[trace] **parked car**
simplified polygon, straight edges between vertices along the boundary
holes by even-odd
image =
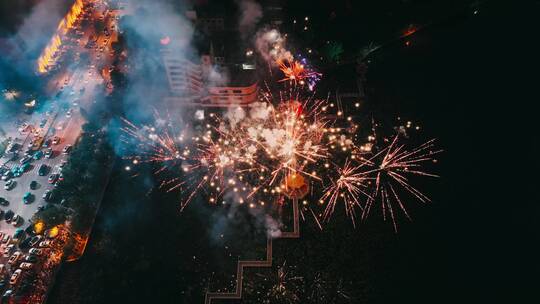
[[[12,275],[10,278],[10,284],[12,285],[16,285],[21,277],[22,271],[21,269],[17,269]]]
[[[31,161],[32,159],[32,157],[30,156],[27,156],[23,157],[20,161],[21,166],[23,164],[25,164]]]
[[[34,180],[32,182],[31,180],[30,186],[29,184],[31,190],[36,190],[38,186],[38,182]]]
[[[35,263],[39,260],[38,259],[35,255],[30,255],[32,254],[28,255],[24,258],[24,261],[28,262]]]
[[[34,199],[34,195],[32,193],[28,192],[26,192],[23,197],[23,203],[26,204],[30,204]]]
[[[54,153],[55,152],[51,149],[53,148],[48,148],[50,149],[47,149],[45,153],[45,157],[49,159],[53,157]]]
[[[40,176],[44,176],[48,173],[49,169],[49,168],[46,164],[42,164],[39,168],[38,171],[38,175]]]
[[[51,247],[49,246],[53,243],[52,242],[51,240],[45,240],[39,243],[39,247],[44,248]]]
[[[24,263],[21,263],[19,267],[22,269],[27,270],[32,269],[34,265],[33,263],[26,262],[22,262]]]
[[[58,180],[59,174],[55,173],[53,174],[51,174],[48,179],[48,182],[51,184],[55,183]]]
[[[1,240],[2,244],[6,244],[9,243],[10,239],[11,241],[11,236],[9,234],[5,234],[2,238]]]
[[[8,264],[12,265],[16,263],[22,255],[22,252],[18,251],[16,251],[16,252],[12,254],[8,261]]]
[[[34,160],[38,160],[42,158],[44,155],[44,153],[40,150],[38,151],[32,156]]]
[[[24,240],[26,237],[26,232],[22,229],[20,228],[16,230],[13,236],[13,239],[16,239],[20,241]],[[17,214],[16,217],[18,216]]]
[[[42,235],[37,235],[33,237],[30,240],[29,244],[32,248],[33,247],[37,244],[41,242],[44,238]]]
[[[67,163],[67,162],[66,160],[62,160],[60,164],[57,166],[61,169],[63,169]]]
[[[63,150],[62,151],[63,154],[66,154],[70,153],[70,152],[72,148],[72,146],[68,144],[69,145],[64,146]]]
[[[3,256],[7,258],[8,257],[10,256],[13,251],[14,249],[15,251],[15,245],[13,244],[8,245],[5,249],[4,248]]]
[[[11,153],[13,153],[19,150],[20,146],[18,143],[14,143],[10,144],[7,148],[7,151]]]
[[[5,198],[1,197],[0,198],[0,205],[3,206],[8,206],[9,204],[9,200],[8,202]]]
[[[52,142],[53,141],[49,138],[50,139],[45,140],[43,144],[42,143],[42,147],[47,148],[49,148],[51,146]]]
[[[14,188],[16,184],[16,182],[12,179],[10,180],[9,180],[5,183],[4,188],[4,189],[8,191]]]
[[[43,195],[42,198],[44,201],[49,202],[51,200],[52,192],[51,190],[46,190]]]
[[[20,177],[22,174],[22,170],[21,172],[19,167],[17,167],[13,169],[17,169],[13,172],[13,177]]]
[[[13,173],[10,169],[10,171],[7,171],[3,174],[1,179],[3,180],[1,181],[6,181],[12,178],[13,177]]]
[[[29,251],[30,254],[34,255],[39,256],[43,253],[42,249],[35,248],[31,248]]]
[[[13,218],[14,214],[15,215],[13,211],[11,210],[9,210],[5,213],[5,217],[4,218],[7,223],[10,223]]]
[[[18,173],[21,175],[25,172],[30,168],[30,163],[26,163],[22,165],[19,168]]]
[[[11,222],[14,227],[17,227],[23,224],[24,223],[24,219],[19,215],[15,215],[12,220],[12,222]]]

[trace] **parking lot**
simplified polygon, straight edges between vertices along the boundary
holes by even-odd
[[[21,167],[21,161],[28,146],[36,136],[41,137],[43,143],[56,137],[60,138],[59,144],[46,147],[40,146],[32,152],[33,155],[39,151],[45,155],[50,147],[53,151],[53,158],[48,158],[44,156],[39,159],[33,159],[29,162],[25,171],[21,176],[13,178],[15,186],[10,190],[3,189],[6,181],[0,181],[0,198],[4,198],[8,205],[0,207],[4,214],[10,210],[24,219],[19,228],[28,228],[29,221],[40,206],[46,206],[46,202],[42,198],[45,191],[53,189],[55,185],[48,182],[50,174],[60,174],[60,165],[67,160],[67,155],[61,152],[68,145],[74,145],[80,133],[84,119],[81,115],[80,108],[89,108],[96,102],[95,93],[97,88],[101,89],[109,81],[105,79],[101,69],[109,65],[113,55],[102,56],[99,50],[91,51],[91,64],[78,67],[74,70],[67,70],[60,72],[50,82],[50,90],[53,97],[42,110],[31,115],[21,114],[2,126],[7,138],[12,138],[11,142],[19,145],[17,158],[12,158],[13,153],[6,152],[0,160],[0,170],[12,170],[16,167]],[[109,50],[111,43],[117,38],[114,32],[111,38],[102,34],[96,36],[98,44],[104,46]],[[17,228],[5,222],[2,217],[0,221],[0,231],[13,233]],[[47,174],[40,176],[38,172],[42,163],[48,167]],[[85,40],[73,45],[73,51],[84,48]],[[31,199],[29,204],[23,203],[23,198],[26,193],[30,193]],[[30,189],[31,181],[37,182],[37,188]],[[31,126],[25,132],[21,132],[24,125]],[[114,18],[109,18],[109,27],[114,22]],[[46,123],[42,124],[45,119]]]
[[[13,237],[9,234],[0,231],[0,289],[7,288],[2,297],[2,301],[18,293],[25,293],[27,290],[36,288],[43,284],[41,278],[47,275],[52,269],[51,267],[61,254],[64,239],[58,236],[62,232],[61,227],[55,227],[46,231],[41,230],[38,225],[32,229],[31,235],[20,233]],[[23,302],[32,303],[31,299],[24,299]],[[36,273],[37,268],[42,270]]]
[[[29,225],[32,217],[38,208],[42,208],[47,204],[43,198],[44,193],[53,189],[54,183],[49,183],[49,177],[54,174],[61,174],[61,164],[67,161],[67,154],[61,152],[65,147],[74,144],[80,132],[80,115],[66,115],[68,110],[59,109],[55,112],[49,112],[37,115],[32,120],[25,123],[30,126],[35,126],[36,131],[20,132],[20,126],[11,133],[12,143],[19,151],[15,153],[7,151],[0,160],[4,172],[18,172],[24,166],[20,163],[25,157],[24,152],[34,137],[43,138],[43,143],[50,142],[50,147],[41,146],[28,154],[30,161],[27,162],[26,169],[19,177],[15,177],[3,178],[0,196],[6,202],[4,206],[0,206],[0,211],[3,215],[0,225],[0,231],[14,233],[16,227],[3,219],[10,210],[23,219],[18,226],[24,229]],[[51,140],[56,137],[60,138],[59,143],[53,145]],[[47,118],[47,124],[40,128],[39,123]],[[38,174],[39,169],[43,164],[47,170],[42,170],[42,175]],[[48,148],[52,150],[51,157],[46,156]],[[8,182],[12,185],[7,190],[5,186]],[[22,202],[26,194],[28,198],[27,202]]]
[[[40,303],[44,299],[55,272],[62,259],[64,246],[70,232],[62,225],[41,232],[42,223],[32,223],[32,218],[37,211],[48,206],[50,199],[44,199],[44,194],[53,189],[58,181],[62,180],[61,169],[68,160],[70,154],[65,148],[75,145],[85,122],[81,109],[89,110],[96,102],[96,93],[100,90],[110,93],[112,89],[108,69],[115,55],[111,48],[111,43],[116,40],[116,34],[113,28],[116,21],[114,14],[106,10],[107,5],[101,5],[95,9],[87,9],[87,13],[81,17],[86,19],[99,18],[105,22],[105,30],[96,33],[91,25],[86,28],[75,27],[82,35],[70,38],[62,47],[64,52],[72,52],[77,59],[81,53],[89,53],[89,59],[86,63],[76,59],[77,65],[66,65],[60,59],[54,69],[54,76],[48,81],[47,90],[50,97],[46,100],[40,100],[41,106],[31,114],[21,113],[12,117],[3,118],[2,131],[2,141],[8,144],[0,160],[0,174],[3,178],[0,182],[0,280],[1,302],[12,297],[35,297],[27,299],[26,303]],[[60,196],[54,201],[62,201]],[[86,47],[91,40],[91,47]],[[61,208],[63,204],[55,204]]]

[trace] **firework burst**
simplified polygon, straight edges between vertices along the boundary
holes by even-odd
[[[351,219],[354,226],[356,217],[356,210],[359,209],[363,210],[363,204],[360,198],[370,198],[370,195],[366,192],[368,187],[366,182],[371,178],[368,171],[365,171],[365,167],[366,163],[364,162],[354,166],[351,161],[347,159],[343,167],[336,167],[338,178],[330,180],[331,184],[325,188],[324,193],[320,200],[321,203],[326,205],[323,215],[323,219],[326,220],[333,214],[336,206],[339,201],[343,201],[346,213]]]
[[[346,215],[355,223],[358,218],[366,219],[374,205],[380,205],[384,219],[389,217],[397,231],[396,213],[399,209],[406,217],[410,218],[399,193],[408,193],[422,202],[429,201],[428,197],[412,185],[411,176],[437,177],[423,169],[424,164],[433,161],[437,152],[433,140],[409,150],[401,142],[399,135],[381,140],[384,145],[378,145],[374,128],[364,140],[359,136],[359,125],[350,116],[346,117],[342,107],[328,100],[302,96],[299,89],[290,89],[274,94],[269,88],[262,92],[259,101],[245,107],[233,106],[222,113],[212,112],[190,132],[175,132],[170,118],[162,119],[157,112],[154,118],[155,126],[144,125],[140,127],[128,121],[124,121],[125,142],[135,142],[137,154],[131,157],[134,164],[148,162],[156,165],[155,173],[162,178],[160,186],[170,191],[181,188],[184,193],[180,208],[184,208],[196,197],[202,197],[212,204],[246,204],[251,208],[265,208],[283,201],[284,196],[296,199],[304,198],[300,214],[305,219],[305,214],[310,214],[322,230],[322,224],[329,221],[339,204],[343,204]],[[305,70],[295,61],[290,72],[296,80],[303,79]],[[288,65],[283,64],[285,79],[290,78]]]
[[[294,274],[293,268],[287,266],[285,261],[282,266],[278,266],[277,272],[275,278],[275,282],[267,293],[266,298],[262,303],[288,303],[286,304],[298,303],[299,299],[300,299],[299,294],[301,289],[299,285],[303,281],[303,277],[298,276]]]
[[[322,75],[310,68],[307,64],[305,58],[300,61],[285,59],[280,59],[276,61],[281,71],[284,73],[284,78],[278,81],[283,82],[290,82],[296,85],[303,85],[307,84],[309,89],[312,91],[317,81],[319,81]]]
[[[375,183],[375,187],[371,196],[367,201],[362,218],[366,218],[375,203],[379,202],[381,207],[384,220],[389,216],[396,232],[397,230],[396,211],[400,209],[407,218],[411,219],[404,204],[398,193],[398,189],[402,189],[410,194],[421,202],[425,203],[431,201],[428,197],[412,185],[410,181],[411,176],[418,176],[439,177],[436,175],[428,172],[423,169],[423,163],[436,162],[434,156],[443,151],[436,148],[433,139],[419,146],[409,150],[405,146],[399,142],[399,135],[395,135],[390,141],[389,145],[383,148],[369,159],[365,162],[374,168],[369,172],[374,175]]]

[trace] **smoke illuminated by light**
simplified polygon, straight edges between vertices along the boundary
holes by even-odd
[[[20,92],[13,90],[4,90],[3,93],[5,99],[9,101],[12,101],[16,99],[20,94]]]
[[[285,77],[279,81],[283,82],[288,81],[293,83],[295,85],[301,85],[308,84],[310,90],[312,90],[318,80],[320,80],[321,74],[312,70],[306,66],[305,60],[301,62],[294,60],[292,61],[288,59],[278,59],[276,62],[283,73],[284,73]]]
[[[62,44],[62,37],[64,37],[73,26],[78,17],[82,13],[84,8],[84,4],[83,0],[76,0],[72,6],[70,10],[66,15],[60,22],[57,28],[56,34],[52,38],[41,54],[37,61],[38,68],[38,72],[43,74],[47,72],[51,66],[55,64],[57,54]]]
[[[421,163],[432,161],[439,150],[435,150],[433,141],[409,150],[397,140],[401,137],[397,134],[391,139],[383,137],[378,145],[376,133],[363,140],[356,136],[359,125],[331,102],[311,98],[303,99],[298,95],[287,95],[289,91],[279,91],[276,98],[270,90],[261,94],[261,101],[244,108],[233,106],[223,113],[211,113],[202,123],[203,128],[199,132],[177,133],[171,126],[173,122],[166,123],[161,126],[138,126],[125,120],[125,142],[135,141],[138,152],[130,156],[132,165],[140,163],[154,163],[157,167],[155,172],[158,177],[166,176],[159,186],[169,191],[182,189],[181,209],[185,208],[195,197],[205,197],[209,203],[247,204],[252,208],[276,205],[284,195],[291,198],[305,197],[301,212],[312,216],[320,227],[331,218],[339,203],[343,203],[346,215],[355,223],[357,219],[365,219],[374,205],[378,202],[385,217],[389,213],[395,229],[397,229],[395,209],[402,210],[405,216],[409,217],[402,200],[398,194],[398,187],[421,201],[426,201],[427,197],[411,186],[405,175],[436,176],[422,170]],[[156,121],[167,121],[156,113]]]

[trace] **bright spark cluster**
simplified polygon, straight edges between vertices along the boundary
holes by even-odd
[[[342,107],[326,99],[303,98],[298,90],[278,91],[276,95],[269,89],[261,94],[259,101],[247,107],[234,106],[221,113],[213,112],[200,121],[200,126],[186,133],[176,133],[169,119],[163,119],[156,113],[155,121],[161,123],[155,126],[137,126],[128,121],[124,122],[125,141],[136,142],[137,154],[130,157],[134,166],[140,163],[152,163],[157,167],[156,174],[163,176],[161,186],[170,191],[182,188],[181,209],[185,208],[195,197],[204,198],[211,204],[246,204],[251,208],[264,208],[282,204],[284,197],[302,199],[301,215],[305,220],[305,214],[312,216],[321,229],[329,221],[339,205],[343,204],[345,214],[354,222],[366,219],[373,207],[379,206],[384,219],[390,219],[397,232],[397,212],[401,211],[405,217],[409,218],[402,193],[426,203],[429,199],[422,192],[413,186],[410,179],[414,176],[436,177],[423,168],[423,164],[437,161],[433,157],[439,153],[432,140],[410,150],[402,140],[406,137],[399,133],[388,137],[378,136],[374,130],[365,138],[359,136],[360,125],[350,116],[346,116]]]
[[[284,78],[281,79],[280,82],[290,82],[294,85],[300,85],[302,86],[307,85],[310,91],[314,91],[313,90],[316,84],[321,78],[322,74],[315,71],[308,66],[306,60],[302,59],[301,61],[286,59],[281,59],[276,61],[280,69],[284,74]]]

